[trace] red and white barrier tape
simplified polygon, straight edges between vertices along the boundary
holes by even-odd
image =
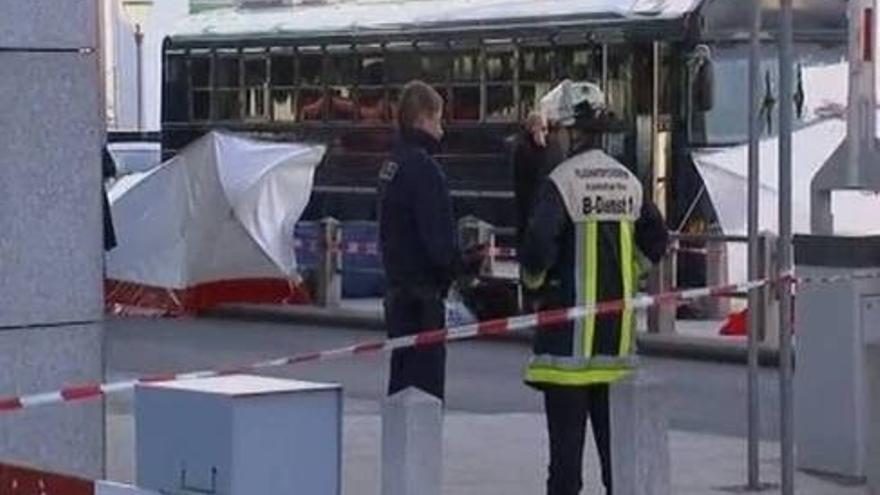
[[[0,413],[53,404],[86,400],[117,392],[130,390],[140,383],[149,383],[178,380],[186,380],[241,373],[313,362],[317,362],[391,351],[399,349],[424,347],[485,336],[497,336],[531,328],[538,328],[581,319],[591,315],[611,314],[627,309],[644,309],[659,304],[672,304],[682,301],[719,296],[765,286],[766,280],[744,283],[641,296],[629,301],[622,300],[603,302],[591,307],[578,307],[546,311],[533,314],[487,321],[451,328],[432,330],[409,336],[385,340],[369,341],[345,347],[318,352],[301,354],[269,360],[231,369],[197,371],[185,373],[148,376],[133,380],[99,384],[91,384],[69,387],[46,393],[0,398]]]
[[[147,376],[134,380],[69,387],[46,393],[0,398],[0,413],[15,411],[46,405],[80,401],[100,397],[104,395],[133,389],[138,384],[203,378],[258,371],[273,368],[373,354],[407,348],[418,348],[488,336],[498,336],[522,330],[544,327],[581,319],[594,315],[612,314],[628,309],[646,309],[656,305],[671,305],[686,301],[712,297],[721,297],[770,285],[771,281],[762,280],[721,286],[699,288],[653,295],[644,295],[628,301],[620,300],[604,302],[591,306],[551,310],[533,314],[487,321],[451,328],[432,330],[409,336],[384,340],[369,341],[349,346],[318,352],[299,354],[260,362],[236,368]],[[855,274],[797,278],[790,274],[783,276],[782,280],[788,281],[792,284],[831,284],[880,278],[880,271],[863,271]]]

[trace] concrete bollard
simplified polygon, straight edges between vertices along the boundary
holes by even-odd
[[[611,448],[614,494],[619,495],[671,495],[669,440],[668,435],[668,421],[663,387],[659,381],[646,379],[637,374],[613,384],[610,389],[611,427]]]
[[[652,293],[662,293],[670,291],[674,289],[676,281],[676,255],[674,251],[666,256],[652,271],[649,276],[649,286]],[[648,328],[650,333],[669,334],[674,334],[676,321],[677,305],[674,303],[670,304],[662,304],[654,306],[648,309]]]
[[[381,495],[440,495],[442,483],[443,431],[443,404],[441,400],[416,388],[411,387],[387,398],[383,404],[382,417],[382,458]]]
[[[728,269],[727,244],[723,242],[706,242],[706,286],[722,286],[727,284],[729,279]],[[711,319],[722,319],[727,317],[731,312],[731,299],[727,298],[707,298],[700,301],[699,304],[702,308],[706,318]],[[722,232],[718,231],[712,234],[722,234]]]

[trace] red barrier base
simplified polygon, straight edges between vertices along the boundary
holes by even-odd
[[[72,477],[50,473],[34,469],[4,464],[0,464],[0,495],[94,495],[95,491],[93,482]]]

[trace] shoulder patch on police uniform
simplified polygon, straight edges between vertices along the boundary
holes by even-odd
[[[563,199],[570,218],[576,223],[590,220],[607,221],[636,220],[640,216],[643,199],[643,193],[641,183],[627,168],[603,152],[597,150],[580,154],[562,163],[551,173],[550,177]]]
[[[385,162],[380,170],[379,175],[379,179],[382,181],[391,182],[394,178],[400,166],[395,162],[390,160]]]

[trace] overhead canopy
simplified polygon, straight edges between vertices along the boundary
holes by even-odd
[[[170,36],[173,41],[275,37],[317,38],[338,35],[361,35],[408,31],[420,32],[439,31],[458,33],[471,29],[531,24],[540,21],[549,25],[614,24],[636,21],[659,21],[680,19],[695,9],[704,0],[358,0],[336,1],[327,0],[279,7],[224,9],[205,12],[187,17]]]

